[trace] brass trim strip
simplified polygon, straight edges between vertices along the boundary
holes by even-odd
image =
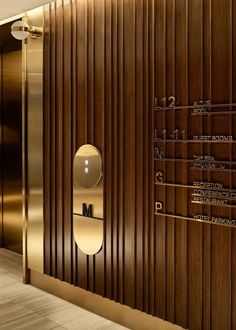
[[[26,49],[26,41],[22,41],[22,215],[23,223],[22,236],[23,258],[23,284],[29,284],[29,274],[27,262],[27,215],[28,217],[27,206],[28,202],[27,201],[27,145],[26,141],[27,137],[26,131],[27,133],[27,86],[26,63],[27,56]]]
[[[26,44],[26,84],[27,88],[26,95],[26,115],[25,113],[26,134],[25,139],[27,148],[25,157],[26,177],[26,221],[27,226],[26,245],[27,250],[26,253],[27,262],[26,267],[43,273],[44,267],[44,227],[43,183],[43,37],[39,39],[28,38]],[[26,12],[27,18],[29,24],[35,26],[44,26],[43,21],[43,7],[40,7]]]
[[[183,220],[187,220],[199,222],[203,223],[207,223],[216,225],[232,227],[235,228],[236,226],[234,225],[227,224],[214,222],[205,220],[191,218],[189,217],[180,216],[169,214],[159,213],[155,213],[156,216],[161,216],[169,218],[173,218]]]

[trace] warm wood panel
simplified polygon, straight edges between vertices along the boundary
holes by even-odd
[[[133,307],[148,311],[154,309],[149,300],[153,290],[151,285],[154,281],[150,260],[154,257],[149,238],[150,226],[153,226],[153,214],[149,207],[149,201],[152,195],[152,124],[154,91],[153,86],[153,33],[154,19],[151,1],[117,1],[90,0],[86,1],[59,1],[45,7],[45,51],[44,55],[45,67],[44,141],[45,199],[45,273]],[[104,164],[105,186],[104,198],[105,216],[105,236],[103,248],[96,256],[85,256],[76,246],[73,238],[72,227],[72,168],[73,156],[78,148],[85,143],[94,144],[102,153]]]
[[[154,96],[159,104],[164,96],[175,96],[179,105],[191,105],[198,100],[209,100],[213,103],[228,103],[236,100],[234,71],[236,66],[235,17],[236,6],[233,0],[95,0],[67,1],[60,0],[45,7],[44,78],[44,119],[45,261],[45,273],[106,297],[191,329],[232,329],[236,326],[235,314],[236,286],[235,282],[236,266],[234,251],[236,244],[235,229],[154,215],[154,199],[164,202],[164,212],[185,216],[196,213],[235,218],[235,211],[207,206],[192,205],[188,188],[154,186],[154,174],[158,169],[164,172],[166,181],[186,185],[197,179],[212,182],[222,182],[224,186],[235,187],[235,174],[191,171],[186,162],[158,162],[153,160],[153,129],[172,131],[177,128],[186,130],[186,135],[203,134],[235,134],[235,117],[230,115],[226,120],[222,117],[220,123],[213,116],[195,118],[194,122],[188,110],[174,110],[169,113],[154,114]],[[72,230],[72,163],[75,152],[83,143],[92,143],[101,151],[104,164],[104,183],[105,237],[102,250],[95,256],[85,256],[75,245]],[[190,158],[195,154],[208,154],[223,159],[222,155],[235,162],[235,147],[230,146],[198,144],[173,144],[168,145],[165,150],[167,157],[182,159]]]

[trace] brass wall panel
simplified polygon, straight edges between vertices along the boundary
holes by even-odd
[[[2,212],[2,175],[0,172],[0,247],[2,247],[3,241],[3,231]],[[0,50],[0,123],[2,123],[2,107],[3,109],[2,100],[2,54]],[[2,125],[0,125],[0,164],[2,164]]]
[[[21,42],[14,41],[9,34],[8,44],[2,45],[2,111],[1,115],[2,123],[2,160],[1,164],[2,168],[2,197],[3,243],[4,247],[22,254],[22,229],[23,225],[22,216],[22,167],[21,163],[22,155],[22,123],[21,118],[22,114],[21,110],[22,104],[22,61]]]
[[[43,260],[44,256],[43,237],[43,216],[43,154],[43,115],[42,111],[43,107],[43,82],[42,78],[43,60],[43,38],[35,39],[29,37],[25,48],[26,54],[26,116],[27,124],[26,147],[27,170],[26,175],[26,201],[27,243],[27,248],[26,252],[27,258],[27,267],[39,272],[43,272]],[[43,7],[27,12],[27,17],[29,24],[38,27],[43,27]]]

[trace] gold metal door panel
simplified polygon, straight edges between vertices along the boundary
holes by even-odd
[[[22,172],[22,166],[21,162],[22,156],[22,123],[21,119],[22,113],[22,59],[21,42],[15,42],[3,47],[2,58],[2,133],[2,160],[3,214],[3,246],[18,253],[22,253]]]

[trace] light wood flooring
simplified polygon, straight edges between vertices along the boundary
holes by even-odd
[[[59,330],[66,329],[93,330],[125,330],[126,328],[85,310],[79,307],[50,294],[29,285],[23,285],[22,280],[22,258],[17,254],[4,249],[0,249],[0,329],[9,330],[40,330],[55,329]]]

